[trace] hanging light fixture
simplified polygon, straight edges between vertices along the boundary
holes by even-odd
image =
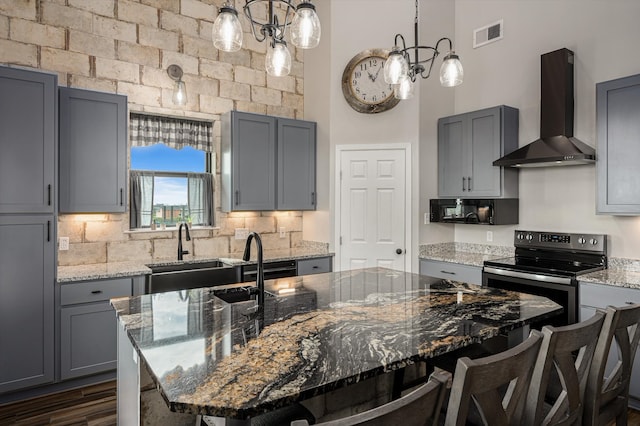
[[[269,45],[265,61],[266,70],[270,76],[284,76],[289,74],[291,66],[291,56],[285,40],[286,29],[290,27],[292,45],[302,49],[308,49],[316,47],[319,43],[321,32],[320,22],[315,11],[315,6],[308,0],[302,0],[298,7],[294,6],[293,0],[245,0],[243,10],[251,25],[252,34],[258,42],[268,41]],[[214,45],[217,49],[227,52],[233,52],[240,49],[243,39],[242,30],[236,9],[226,1],[219,11],[213,26],[212,37]],[[260,3],[267,3],[267,20],[260,19],[255,16],[257,11],[256,6]],[[276,14],[276,8],[280,8],[281,14]]]
[[[167,68],[167,72],[170,78],[175,81],[176,85],[175,83],[172,99],[174,104],[178,105],[183,106],[187,103],[187,97],[186,86],[183,80],[182,82],[183,71],[179,65],[173,64]]]
[[[396,98],[403,99],[408,99],[413,96],[415,83],[417,75],[424,79],[429,78],[436,57],[440,54],[439,47],[441,42],[447,41],[449,45],[449,50],[443,61],[440,71],[440,82],[443,87],[453,87],[463,83],[463,69],[458,56],[453,50],[452,41],[446,37],[439,39],[434,47],[418,45],[418,0],[415,0],[414,36],[415,45],[407,48],[403,34],[395,34],[395,45],[392,49],[384,65],[384,78],[387,83],[394,85],[394,93]],[[420,60],[419,55],[420,50],[430,51],[430,57]],[[410,54],[413,50],[414,56],[413,61]]]

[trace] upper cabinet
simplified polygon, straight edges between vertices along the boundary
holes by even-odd
[[[53,213],[55,200],[56,152],[57,118],[56,114],[57,82],[57,75],[12,68],[0,67],[0,148],[3,152],[0,156],[0,213]]]
[[[61,87],[59,93],[60,103],[60,200],[59,211],[63,213],[87,213],[126,212],[126,160],[127,138],[127,96]]]
[[[223,211],[272,210],[304,210],[315,209],[315,159],[316,127],[315,123],[236,111],[232,111],[222,116],[221,167],[221,206]]]
[[[438,122],[438,197],[449,198],[480,198],[487,197],[516,198],[518,194],[518,170],[492,166],[493,161],[518,148],[518,109],[502,105],[477,111],[441,118]]]
[[[640,215],[640,170],[637,165],[640,157],[640,103],[640,74],[596,84],[597,106],[597,132],[598,138],[597,147],[598,159],[596,164],[597,170],[597,214],[626,215]]]

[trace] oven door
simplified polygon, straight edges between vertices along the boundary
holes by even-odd
[[[483,286],[521,292],[546,297],[561,305],[564,309],[563,313],[553,318],[545,319],[541,323],[532,325],[533,328],[538,328],[544,325],[562,326],[577,322],[578,314],[578,288],[577,281],[573,278],[530,273],[494,267],[484,266],[483,271]]]

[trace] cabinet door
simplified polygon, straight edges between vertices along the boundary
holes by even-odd
[[[117,359],[117,325],[115,312],[108,302],[86,304],[61,307],[61,344],[61,368],[60,373],[63,380],[116,369]]]
[[[126,160],[127,138],[127,101],[125,96],[78,89],[60,88],[60,202],[59,211],[67,213],[83,213],[124,212],[126,204]]]
[[[458,116],[447,117],[439,119],[438,124],[438,182],[439,188],[438,192],[440,197],[455,197],[467,195],[467,169],[465,156],[467,132],[464,115],[456,115]]]
[[[325,273],[332,271],[332,257],[323,257],[321,258],[305,259],[297,261],[297,275],[307,275]]]
[[[640,119],[640,74],[638,75],[596,84],[597,105],[598,159],[596,164],[597,170],[597,214],[628,215],[640,215],[640,171],[638,167],[638,160],[640,156]]]
[[[479,197],[501,197],[501,168],[493,166],[492,162],[501,156],[501,109],[497,107],[474,112],[467,115],[468,137],[469,135],[468,146],[465,147],[468,158],[467,195]]]
[[[226,153],[223,145],[223,164],[225,160],[225,155],[231,155],[230,171],[223,170],[223,174],[230,173],[229,210],[274,210],[276,205],[275,198],[275,164],[276,142],[276,121],[274,117],[233,111],[231,115],[231,124],[229,146],[230,150]]]
[[[278,189],[277,196],[277,210],[313,210],[316,206],[315,180],[316,152],[316,123],[306,121],[287,119],[278,119],[277,148],[277,185]]]
[[[54,377],[54,310],[55,248],[54,217],[50,215],[38,216],[20,215],[22,216],[0,216],[0,393],[52,382]]]
[[[470,284],[482,285],[482,267],[478,266],[457,264],[455,263],[425,259],[421,259],[419,265],[420,275],[424,275],[436,278],[445,279],[469,283]]]
[[[10,68],[0,67],[0,148],[3,152],[0,156],[0,213],[54,213],[54,193],[56,155],[57,125],[56,91],[57,79],[55,75]]]

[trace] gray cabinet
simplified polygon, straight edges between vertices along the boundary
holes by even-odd
[[[307,275],[324,273],[332,271],[332,257],[319,257],[321,258],[302,259],[297,261],[297,275]]]
[[[640,215],[640,170],[637,165],[640,154],[640,119],[640,74],[628,77],[596,84],[597,108],[597,142],[598,160],[596,164],[597,170],[597,214],[626,215]]]
[[[315,123],[235,111],[222,115],[221,168],[221,206],[223,211],[272,210],[304,210],[315,209],[315,157],[316,127]]]
[[[54,293],[55,271],[55,250],[54,215],[0,215],[0,394],[28,387],[49,383],[54,380]]]
[[[56,170],[56,152],[57,118],[56,114],[57,82],[57,75],[0,66],[0,148],[3,152],[0,156],[0,213],[54,213],[54,189]]]
[[[419,263],[419,274],[441,279],[446,279],[463,282],[471,284],[482,285],[482,267],[478,266],[469,265],[426,259],[421,259]]]
[[[126,207],[127,109],[127,97],[120,95],[68,88],[60,88],[59,94],[60,152],[59,211],[66,213],[89,213],[124,212]]]
[[[113,297],[130,296],[134,293],[134,278],[118,278],[65,284],[61,284],[60,295],[61,306],[60,311],[60,379],[65,380],[115,370],[117,361],[117,325],[115,313],[108,300]]]
[[[438,197],[475,198],[491,197],[496,198],[516,198],[518,194],[518,170],[493,166],[493,161],[518,148],[518,110],[505,105],[442,118],[438,120]]]
[[[640,290],[601,284],[580,282],[579,292],[580,296],[580,320],[583,321],[591,317],[598,308],[605,308],[608,306],[623,306],[630,303],[638,303],[640,300]],[[640,409],[640,356],[636,355],[631,375],[630,387],[629,391],[630,399],[630,405],[637,409]],[[610,353],[608,361],[608,372],[617,360],[617,354]]]

